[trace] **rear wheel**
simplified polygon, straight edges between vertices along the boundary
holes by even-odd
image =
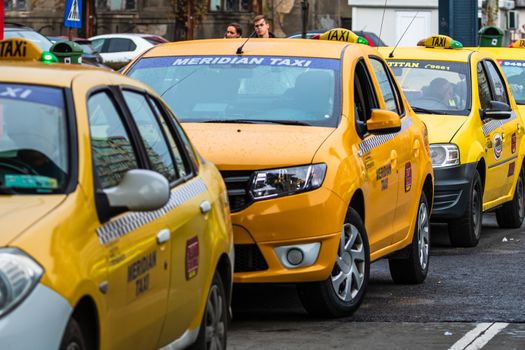
[[[463,217],[450,221],[448,227],[449,237],[453,246],[462,247],[473,247],[477,245],[480,239],[482,224],[482,207],[483,189],[480,176],[477,170],[475,170],[471,183],[469,197],[467,205],[467,208]]]
[[[221,350],[226,349],[227,339],[228,310],[226,294],[222,280],[216,271],[208,295],[205,311],[199,332],[197,340],[189,349],[196,350]]]
[[[84,336],[84,335],[78,322],[72,317],[68,322],[60,346],[60,350],[84,350],[88,349]]]
[[[425,193],[422,192],[418,208],[415,228],[411,245],[408,248],[408,258],[403,258],[389,259],[389,263],[390,273],[395,283],[403,283],[414,284],[423,282],[427,276],[429,263],[430,226],[429,219],[429,208],[427,199]]]
[[[358,213],[354,209],[349,208],[342,230],[339,248],[331,275],[324,281],[297,285],[300,299],[306,310],[313,315],[327,317],[340,317],[350,315],[357,310],[364,297],[368,282],[370,266],[370,256],[368,239],[364,225]]]
[[[523,171],[523,167],[519,174],[516,185],[515,192],[513,198],[510,202],[506,203],[500,208],[496,210],[496,214],[497,222],[500,228],[517,228],[521,227],[523,220],[525,216],[525,183]]]

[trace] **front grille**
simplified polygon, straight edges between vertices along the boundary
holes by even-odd
[[[253,175],[253,171],[222,171],[221,174],[223,178],[226,185],[229,200],[230,204],[230,208],[231,212],[239,211],[245,208],[250,205],[254,201],[250,194],[251,179]]]
[[[235,245],[235,272],[242,272],[263,271],[268,269],[268,266],[261,252],[256,244],[243,244],[241,245]]]
[[[444,210],[452,207],[456,205],[463,191],[436,191],[434,199],[433,208],[435,210]]]

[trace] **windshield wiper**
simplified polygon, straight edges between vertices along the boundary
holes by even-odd
[[[216,120],[211,120],[201,121],[204,123],[236,123],[257,124],[268,123],[286,125],[294,125],[307,126],[311,126],[311,124],[304,122],[299,121],[283,120],[274,120],[252,119],[218,119]]]
[[[412,106],[412,108],[415,112],[420,113],[432,114],[443,115],[447,115],[447,113],[441,112],[440,112],[433,110],[423,108],[415,106]]]

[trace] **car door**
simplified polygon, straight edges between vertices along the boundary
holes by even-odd
[[[508,173],[508,163],[510,154],[505,153],[503,144],[505,132],[504,124],[509,122],[509,120],[484,119],[482,129],[483,134],[486,139],[486,149],[485,160],[487,169],[483,197],[483,203],[491,202],[499,198],[502,194],[506,185],[506,180]],[[490,101],[497,101],[504,102],[508,103],[508,97],[506,96],[505,85],[502,84],[502,80],[493,81],[494,77],[489,75],[491,61],[483,60],[477,63],[478,92],[482,111],[490,108]]]
[[[386,109],[396,113],[401,116],[401,130],[395,136],[395,143],[397,151],[397,167],[393,176],[397,176],[397,201],[393,223],[393,242],[397,242],[406,237],[410,230],[416,214],[414,210],[419,199],[419,188],[413,184],[413,180],[421,178],[419,162],[419,153],[424,146],[419,141],[410,117],[405,114],[405,107],[398,88],[392,75],[383,60],[377,57],[370,57],[374,74],[381,90]]]
[[[504,178],[504,185],[501,192],[498,197],[504,196],[510,192],[514,183],[514,179],[519,175],[519,169],[516,170],[517,157],[517,153],[520,148],[523,132],[522,119],[518,117],[519,111],[513,110],[509,119],[502,121],[501,134],[502,146],[501,153],[499,162],[502,163]],[[502,75],[495,62],[487,59],[484,63],[487,68],[491,89],[494,93],[493,99],[497,101],[507,103],[512,109],[513,105],[509,102],[509,90],[505,80]],[[492,146],[496,147],[495,142]]]
[[[398,181],[396,175],[398,164],[397,148],[393,134],[370,134],[366,128],[366,121],[370,118],[372,109],[380,107],[377,96],[381,96],[375,89],[364,58],[356,64],[354,86],[354,110],[356,129],[362,140],[359,145],[359,154],[364,164],[365,174],[365,202],[369,204],[366,209],[365,224],[369,238],[371,253],[389,245],[391,241],[397,198]]]
[[[171,197],[166,209],[165,217],[171,243],[169,287],[166,319],[158,346],[163,346],[180,337],[189,327],[197,312],[202,295],[207,292],[206,282],[209,275],[207,260],[210,256],[208,242],[213,236],[208,230],[208,213],[211,209],[212,200],[210,199],[206,184],[197,172],[192,160],[185,150],[175,128],[161,111],[154,99],[136,91],[124,90],[123,95],[145,146],[151,168],[165,175],[171,182]]]
[[[106,248],[108,267],[108,282],[101,286],[101,291],[105,294],[107,319],[105,323],[106,327],[102,331],[108,333],[109,344],[103,344],[105,348],[151,349],[156,347],[165,317],[169,283],[171,241],[160,242],[158,238],[164,236],[167,228],[162,209],[150,212],[123,212],[103,222],[97,230],[100,242]],[[139,156],[140,150],[122,110],[109,89],[92,94],[88,100],[88,109],[92,157],[94,169],[95,187],[98,191],[116,186],[120,181],[127,170],[144,167],[144,162]],[[107,207],[99,195],[96,209],[106,211],[99,213],[99,217],[108,216]]]

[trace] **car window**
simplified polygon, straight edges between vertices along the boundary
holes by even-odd
[[[126,52],[133,51],[136,49],[136,45],[132,40],[125,38],[111,38],[110,40],[109,38],[109,43],[107,48],[105,52],[109,53],[120,52]]]
[[[4,31],[4,39],[12,38],[17,37],[29,40],[33,43],[38,46],[38,48],[44,51],[49,51],[52,45],[52,42],[40,33],[30,30],[17,30],[13,31],[9,30],[10,31]]]
[[[130,138],[122,122],[121,116],[112,99],[107,92],[100,92],[90,97],[88,101],[88,108],[92,154],[95,171],[98,176],[100,184],[104,189],[118,185],[125,174],[128,170],[138,168],[137,158],[130,141]]]
[[[354,77],[354,110],[356,126],[356,129],[360,136],[364,136],[367,132],[366,123],[371,116],[372,109],[380,107],[376,97],[369,73],[364,60],[360,60],[356,65]]]
[[[484,68],[482,62],[478,62],[477,67],[478,86],[480,102],[482,109],[486,109],[490,107],[491,95],[490,87],[488,79]]]
[[[499,62],[504,73],[507,78],[512,94],[518,104],[525,104],[525,61],[509,60],[501,60]]]
[[[389,72],[383,62],[378,59],[371,57],[371,61],[374,72],[377,79],[384,98],[387,109],[400,115],[402,114],[401,110],[398,104],[400,101],[396,90],[392,84],[392,80]]]
[[[97,39],[93,40],[91,45],[92,45],[93,50],[97,52],[103,52],[103,45],[105,41],[105,39]]]
[[[145,96],[136,92],[124,91],[123,94],[132,116],[136,124],[144,144],[151,167],[155,171],[165,176],[171,183],[181,177],[176,174],[175,168],[168,145],[155,116]]]
[[[191,167],[186,158],[184,150],[177,144],[176,140],[178,136],[173,134],[174,132],[170,127],[164,115],[160,111],[158,106],[159,102],[152,98],[152,105],[155,112],[161,124],[165,134],[170,146],[173,156],[175,160],[175,165],[180,177],[185,177],[191,173]]]
[[[493,99],[497,101],[502,102],[509,104],[506,87],[504,81],[496,67],[494,62],[487,60],[485,62],[487,69],[488,76],[490,77],[490,81],[493,93]]]

